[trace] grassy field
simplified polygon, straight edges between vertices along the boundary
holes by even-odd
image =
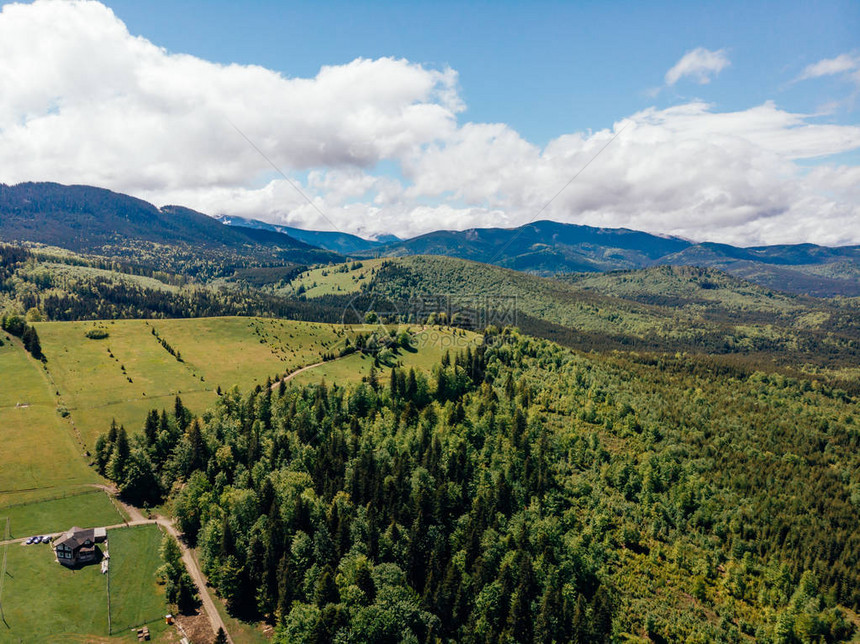
[[[235,384],[245,389],[322,360],[324,354],[338,353],[347,338],[357,332],[371,332],[375,327],[355,327],[274,319],[225,317],[213,318],[160,320],[121,320],[105,322],[50,322],[37,324],[44,352],[48,357],[48,371],[85,443],[91,447],[99,434],[107,430],[113,418],[133,433],[141,428],[147,412],[153,408],[172,408],[176,394],[193,411],[201,413],[216,400],[216,388],[227,389]],[[430,370],[447,348],[476,342],[477,335],[450,330],[431,329],[416,335],[415,351],[402,351],[394,358],[404,366]],[[361,380],[373,362],[355,355],[303,373],[296,377],[297,382],[317,381],[322,378],[337,382]],[[108,332],[107,338],[95,340],[85,337],[86,331],[97,328]],[[159,338],[181,358],[181,362],[164,347]]]
[[[0,526],[4,523],[7,517],[10,521],[11,538],[19,538],[42,533],[54,533],[76,526],[83,528],[112,525],[123,522],[124,518],[111,501],[106,493],[100,490],[91,490],[61,498],[48,500],[0,509]]]
[[[107,580],[100,572],[98,566],[90,566],[77,570],[69,570],[56,563],[51,547],[47,545],[25,546],[12,544],[8,547],[7,572],[2,588],[2,600],[5,624],[0,624],[0,640],[15,642],[55,641],[59,642],[72,635],[89,634],[99,636],[108,636],[107,609]]]
[[[127,632],[132,628],[146,623],[153,629],[167,611],[164,596],[164,588],[156,583],[156,571],[162,562],[159,553],[162,534],[155,524],[111,530],[109,536],[111,600],[111,617],[113,634]]]
[[[5,623],[0,623],[0,642],[87,642],[100,641],[109,636],[107,579],[96,564],[72,571],[56,563],[51,547],[45,545],[27,546],[11,545],[8,549],[7,572],[2,588],[2,600]],[[140,614],[146,614],[149,619],[160,617],[165,611],[162,592],[155,580],[154,573],[159,564],[158,547],[161,536],[156,526],[110,530],[108,543],[111,556],[111,613],[114,624],[114,635],[120,635],[123,641],[137,641],[132,633],[119,627]],[[155,638],[165,630],[162,620],[149,624]]]
[[[179,287],[167,284],[155,278],[138,275],[132,275],[109,270],[83,266],[71,265],[46,261],[42,265],[61,280],[73,279],[77,277],[102,278],[107,280],[123,282],[145,288],[174,292],[178,291]]]
[[[345,331],[332,325],[254,318],[204,318],[172,320],[121,320],[106,322],[50,322],[37,325],[44,353],[48,356],[48,370],[86,444],[91,446],[98,435],[106,430],[114,418],[131,431],[138,431],[149,408],[172,408],[174,397],[179,394],[186,406],[199,413],[215,402],[217,386],[226,389],[235,384],[246,388],[321,359],[321,354],[338,344]],[[105,329],[109,334],[107,338],[96,340],[86,338],[84,333],[93,328]],[[164,348],[158,336],[180,355],[182,362]]]
[[[419,331],[417,327],[413,327],[413,331],[417,331],[414,336],[413,351],[399,350],[393,357],[398,367],[406,369],[412,368],[423,371],[429,371],[439,362],[446,351],[454,352],[479,345],[482,337],[471,332],[438,327],[431,327]],[[373,358],[361,353],[354,353],[343,358],[332,361],[296,375],[292,380],[295,384],[317,383],[324,380],[328,383],[336,383],[357,382],[368,375],[374,362]],[[381,378],[387,377],[387,369],[383,367],[378,368]]]
[[[89,469],[80,455],[68,423],[58,415],[56,399],[48,378],[39,363],[31,359],[17,342],[4,341],[0,350],[0,373],[3,377],[0,389],[0,471],[0,507],[47,494],[53,494],[62,489],[100,481],[97,475]]]
[[[371,259],[314,269],[301,274],[290,283],[286,290],[293,294],[303,287],[305,297],[312,298],[330,294],[340,295],[357,292],[362,285],[368,282],[379,265],[386,260],[380,259]],[[351,268],[357,264],[361,265],[357,268]]]

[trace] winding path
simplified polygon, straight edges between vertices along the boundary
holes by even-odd
[[[181,551],[183,562],[198,591],[204,611],[208,618],[214,634],[218,632],[220,627],[227,636],[227,641],[233,643],[226,626],[209,592],[207,581],[200,568],[198,563],[191,550],[184,542],[181,534],[174,525],[173,520],[156,514],[154,519],[146,519],[137,507],[126,504],[116,496],[108,492],[114,501],[118,502],[128,514],[131,520],[125,524],[109,527],[117,527],[150,524],[154,523],[164,528],[166,532],[176,539]],[[105,486],[98,486],[108,491]]]
[[[280,384],[282,382],[286,383],[296,376],[303,372],[323,365],[332,363],[336,361],[341,360],[353,355],[353,353],[346,353],[348,354],[338,356],[329,360],[325,360],[304,366],[291,372],[284,377],[278,380],[271,385],[270,389],[274,391]],[[414,340],[417,336],[428,329],[426,325],[422,325],[420,329],[410,334]]]
[[[348,354],[343,356],[339,356],[330,360],[326,360],[304,366],[296,370],[291,372],[271,385],[270,389],[273,391],[280,386],[281,382],[286,383],[296,376],[305,371],[346,358],[347,357],[353,354]]]
[[[135,526],[156,524],[163,528],[166,532],[176,539],[181,551],[183,563],[196,586],[204,609],[213,631],[213,636],[221,628],[227,636],[228,642],[232,642],[226,626],[209,592],[206,579],[192,551],[184,542],[180,533],[169,518],[157,515],[152,519],[146,518],[137,507],[124,503],[117,495],[116,487],[96,484],[92,486],[106,492],[113,502],[121,506],[130,519],[122,523],[104,526],[106,530]],[[22,543],[29,537],[23,537],[9,540],[0,541],[0,546]],[[65,533],[57,532],[55,533],[41,533],[50,535],[52,539]]]

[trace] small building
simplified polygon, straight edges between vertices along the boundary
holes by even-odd
[[[102,554],[97,544],[106,540],[106,528],[82,529],[78,527],[72,527],[71,529],[56,539],[54,543],[54,549],[59,563],[71,567],[93,563],[100,561]]]

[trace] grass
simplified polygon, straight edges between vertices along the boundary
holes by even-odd
[[[49,381],[40,364],[28,356],[18,342],[5,342],[0,349],[0,372],[3,376],[3,384],[0,388],[0,443],[4,447],[0,451],[0,506],[55,492],[84,484],[100,482],[98,476],[89,469],[81,456],[69,426],[57,413],[57,402]]]
[[[77,277],[94,278],[101,278],[111,281],[122,282],[145,288],[170,292],[177,292],[179,287],[167,284],[155,278],[138,275],[133,275],[110,270],[84,266],[71,265],[46,261],[41,264],[54,275],[64,279],[73,279]]]
[[[0,370],[6,377],[0,393],[0,439],[5,448],[0,452],[0,508],[64,495],[101,480],[85,463],[72,433],[72,422],[89,448],[114,418],[132,433],[140,429],[148,411],[153,408],[172,408],[176,394],[194,412],[201,413],[216,401],[216,387],[226,389],[235,384],[244,389],[321,360],[324,353],[337,353],[349,333],[375,329],[271,319],[241,318],[208,318],[171,320],[120,320],[108,322],[45,322],[36,324],[44,352],[48,356],[47,371],[16,343],[5,342],[0,349]],[[90,496],[84,503],[92,503],[92,516],[76,511],[77,500],[60,500],[11,508],[14,534],[62,530],[73,524],[103,525],[116,522],[102,519],[100,496]],[[401,350],[392,358],[404,368],[432,369],[446,349],[478,342],[476,334],[433,327],[417,334],[413,352]],[[373,360],[356,354],[299,374],[295,382],[355,382],[368,374]],[[95,327],[107,330],[109,337],[95,341],[84,336],[87,331]],[[151,330],[183,357],[181,362],[169,353]],[[69,419],[62,418],[57,411],[59,404],[68,409]],[[57,508],[57,525],[51,523],[52,512],[42,508]]]
[[[44,322],[37,325],[49,373],[85,443],[91,447],[100,433],[106,431],[113,418],[133,433],[141,429],[148,410],[172,407],[178,394],[189,409],[199,414],[215,402],[217,386],[225,390],[234,385],[247,389],[306,365],[321,361],[324,353],[337,353],[348,336],[356,331],[373,331],[369,328],[260,318],[219,317],[211,318],[160,320],[119,320],[107,322]],[[416,336],[415,352],[402,351],[395,357],[404,367],[430,370],[448,347],[474,343],[478,336],[434,327]],[[371,361],[357,355],[313,369],[296,377],[297,382],[317,381],[323,377],[333,381],[357,381],[368,373]],[[93,328],[107,330],[108,338],[96,340],[86,338],[84,333]],[[176,360],[157,339],[166,342],[183,360]]]
[[[456,352],[470,346],[474,347],[481,342],[481,336],[474,333],[442,327],[429,327],[417,332],[414,337],[414,351],[398,350],[393,359],[400,368],[429,372],[440,360],[445,351]],[[362,353],[355,353],[313,368],[296,375],[291,381],[297,384],[317,383],[323,380],[329,383],[357,382],[368,375],[374,363],[374,359]],[[387,367],[392,365],[377,368],[380,378],[387,377]]]
[[[106,430],[114,418],[133,433],[141,428],[147,412],[153,408],[172,408],[175,395],[180,395],[185,405],[200,414],[215,401],[217,386],[227,389],[235,384],[244,389],[307,364],[319,361],[322,353],[337,345],[345,331],[334,325],[268,319],[223,317],[173,320],[119,320],[108,322],[49,322],[36,324],[44,352],[48,357],[48,370],[86,444],[92,446],[98,435]],[[106,339],[94,340],[85,337],[86,331],[95,327],[106,329],[109,334]],[[168,352],[152,332],[153,328],[181,357],[181,362]]]
[[[6,623],[0,623],[0,641],[21,642],[90,642],[108,639],[107,577],[101,574],[99,565],[89,565],[73,571],[57,563],[50,547],[45,545],[26,546],[12,545],[8,549],[7,574],[2,587],[2,603]],[[119,628],[119,624],[140,614],[148,614],[148,619],[160,618],[166,610],[163,600],[163,593],[153,576],[159,564],[158,549],[161,534],[155,525],[110,530],[108,543],[111,556],[111,613],[114,626],[114,640],[118,634],[124,641],[137,641],[132,633]],[[159,619],[149,624],[155,640],[166,628]]]
[[[348,270],[357,263],[351,262],[334,266],[328,266],[311,270],[301,274],[292,281],[288,288],[289,292],[294,293],[301,287],[305,289],[304,294],[308,299],[330,294],[342,295],[357,292],[362,284],[367,283],[383,259],[374,259],[372,260],[361,260],[359,268]],[[345,266],[347,270],[343,270]]]
[[[5,624],[0,623],[0,641],[34,642],[38,641],[59,642],[66,641],[74,635],[108,636],[107,611],[107,581],[96,565],[74,570],[67,569],[56,562],[50,545],[31,546],[13,545],[8,546],[7,572],[2,589],[2,600]]]
[[[168,610],[164,597],[164,588],[156,583],[156,572],[162,562],[159,553],[162,534],[157,525],[146,525],[112,530],[108,533],[110,560],[110,584],[112,628],[114,635],[143,624],[149,624],[152,630],[155,622],[162,623],[161,619]]]
[[[65,530],[75,525],[84,528],[113,525],[124,521],[123,517],[109,498],[107,494],[100,490],[91,490],[71,496],[0,509],[0,525],[4,524],[6,518],[10,519],[11,538],[19,538],[42,533],[53,533]]]

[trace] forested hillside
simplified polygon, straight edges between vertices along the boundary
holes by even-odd
[[[200,317],[224,315],[266,316],[341,323],[347,302],[341,298],[322,298],[311,301],[284,298],[255,288],[254,284],[288,280],[300,272],[302,267],[297,265],[261,266],[243,264],[237,267],[217,261],[193,261],[200,271],[176,272],[153,268],[151,263],[130,263],[98,256],[63,253],[59,249],[35,250],[0,244],[0,309],[23,316],[28,311],[37,319],[62,321],[128,318],[159,318]],[[206,278],[225,273],[227,277]]]
[[[47,248],[29,250],[0,244],[0,307],[22,316],[30,310],[36,319],[63,320],[241,315],[267,315],[311,321],[361,323],[372,309],[393,319],[422,324],[434,310],[414,305],[419,299],[439,308],[439,320],[471,328],[495,306],[511,307],[515,317],[507,321],[534,335],[586,350],[682,351],[725,355],[754,364],[775,364],[825,375],[854,369],[860,360],[859,307],[856,298],[823,299],[782,293],[750,283],[714,269],[669,267],[545,278],[485,264],[435,256],[356,261],[307,271],[300,265],[233,264],[212,260],[183,264],[190,270],[168,270],[172,263],[138,263]]]
[[[246,395],[228,391],[202,419],[154,411],[139,438],[132,441],[114,431],[99,441],[97,462],[131,496],[162,489],[185,533],[198,544],[203,566],[232,614],[277,623],[276,641],[553,641],[594,642],[631,637],[662,641],[844,641],[854,632],[847,610],[860,608],[860,427],[855,398],[815,382],[722,367],[704,358],[581,355],[543,340],[490,331],[485,347],[450,354],[429,377],[389,369],[356,386],[260,387]]]
[[[401,302],[404,310],[410,310],[407,301],[414,298],[444,296],[444,301],[459,306],[508,306],[505,297],[516,303],[516,323],[526,332],[585,350],[596,349],[683,351],[752,357],[756,360],[796,365],[814,364],[838,367],[855,366],[860,358],[860,332],[857,303],[851,300],[827,300],[791,295],[757,286],[712,269],[657,267],[640,271],[585,275],[562,279],[549,279],[492,266],[452,258],[423,256],[388,259],[373,272],[373,279],[356,284],[356,292],[379,297],[382,301]]]
[[[461,258],[544,275],[568,272],[599,272],[664,265],[715,267],[768,287],[790,292],[820,296],[860,296],[860,248],[853,246],[831,248],[812,244],[780,245],[746,248],[706,242],[697,243],[674,237],[667,237],[626,229],[599,228],[548,221],[538,221],[514,228],[481,228],[462,231],[448,230],[434,232],[359,253],[366,257],[393,257],[419,255],[434,255]]]
[[[33,242],[57,246],[74,251],[96,253],[139,261],[147,255],[153,260],[165,261],[158,255],[171,253],[199,260],[212,259],[237,263],[260,260],[300,263],[336,261],[339,255],[309,245],[280,232],[224,226],[209,216],[181,206],[167,206],[159,208],[147,202],[130,196],[91,186],[69,186],[53,183],[23,183],[12,186],[0,184],[0,240],[7,242]]]

